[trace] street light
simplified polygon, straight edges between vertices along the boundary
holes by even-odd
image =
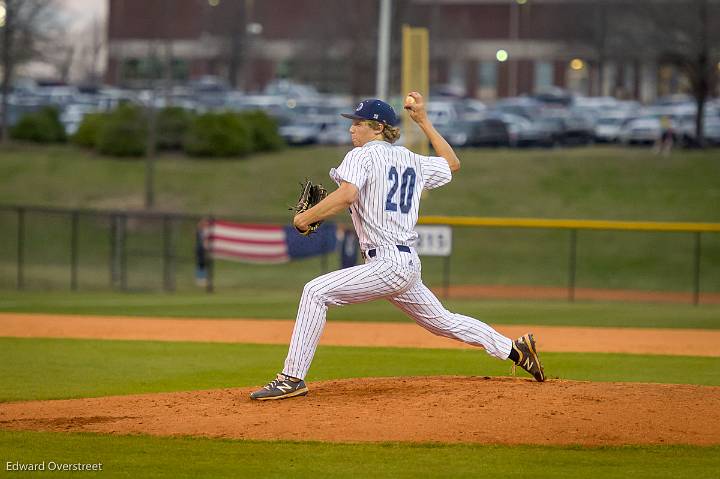
[[[5,3],[0,1],[0,27],[4,27],[5,26],[6,18],[6,8]]]
[[[509,56],[507,51],[503,49],[501,49],[496,52],[496,58],[499,62],[503,62],[507,61]]]
[[[581,70],[585,67],[584,62],[580,59],[576,58],[572,60],[571,59],[570,65],[571,69],[577,71]]]

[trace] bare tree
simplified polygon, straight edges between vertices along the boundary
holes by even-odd
[[[720,59],[720,13],[717,1],[705,0],[693,0],[679,8],[675,6],[669,13],[667,10],[659,11],[657,5],[654,12],[657,16],[658,35],[661,39],[660,59],[677,67],[686,75],[696,102],[697,111],[695,122],[696,136],[699,146],[704,146],[704,107],[718,80],[717,64]]]
[[[634,49],[648,56],[654,56],[659,63],[675,65],[686,77],[697,106],[697,111],[695,123],[696,136],[699,146],[704,146],[703,126],[704,122],[704,105],[718,83],[718,72],[717,65],[720,60],[720,2],[716,0],[643,0],[625,3],[626,13],[625,23],[632,26],[624,38],[625,49]]]
[[[55,22],[52,14],[55,6],[55,0],[4,0],[5,14],[5,22],[1,28],[0,45],[3,77],[1,87],[2,100],[0,122],[0,141],[6,141],[8,133],[8,111],[9,95],[11,90],[14,72],[17,67],[31,60],[43,57],[43,48],[57,31],[54,26]]]
[[[100,63],[102,51],[105,47],[105,38],[103,30],[103,20],[96,17],[80,30],[77,40],[78,50],[75,59],[75,67],[77,70],[80,81],[90,85],[97,85],[100,80]]]

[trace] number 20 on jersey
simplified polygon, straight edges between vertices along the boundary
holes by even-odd
[[[395,197],[398,192],[399,185],[399,206],[401,213],[406,214],[412,209],[412,200],[415,187],[416,177],[415,169],[411,167],[406,168],[400,176],[395,166],[390,166],[388,173],[388,179],[390,187],[386,200],[385,206],[385,210],[396,212],[398,209],[398,202]]]

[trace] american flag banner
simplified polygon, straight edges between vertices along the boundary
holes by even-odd
[[[300,235],[293,226],[283,225],[253,224],[216,220],[205,224],[202,231],[204,248],[212,258],[253,263],[285,263],[292,259],[325,254],[335,250],[337,242],[335,225],[331,223],[323,223],[316,233],[308,237]]]

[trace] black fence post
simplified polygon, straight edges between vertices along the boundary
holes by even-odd
[[[128,288],[127,269],[127,248],[126,246],[128,215],[124,214],[119,218],[121,219],[119,231],[120,265],[120,276],[121,290],[126,292]]]
[[[570,242],[568,264],[568,301],[573,303],[575,299],[576,279],[577,248],[577,229],[570,229]]]
[[[700,299],[700,284],[701,278],[700,274],[701,258],[701,232],[698,231],[694,233],[694,274],[693,297],[693,303],[695,306],[699,305]]]
[[[174,250],[173,240],[172,219],[167,214],[163,218],[163,242],[164,246],[163,259],[163,286],[165,291],[175,291]]]
[[[71,215],[71,273],[70,284],[72,292],[78,290],[78,241],[79,219],[79,215],[78,211],[73,211]]]
[[[444,257],[443,278],[444,295],[444,299],[449,299],[450,274],[450,255]]]
[[[17,284],[17,289],[21,291],[24,287],[24,248],[25,226],[25,208],[17,208]]]
[[[110,241],[109,268],[109,272],[110,288],[115,290],[117,274],[116,273],[116,241],[117,219],[117,215],[111,215],[110,218],[109,241]]]
[[[206,246],[206,268],[207,272],[206,291],[208,293],[214,293],[214,267],[213,244],[213,239],[215,224],[215,217],[210,217],[208,224],[208,229]]]

